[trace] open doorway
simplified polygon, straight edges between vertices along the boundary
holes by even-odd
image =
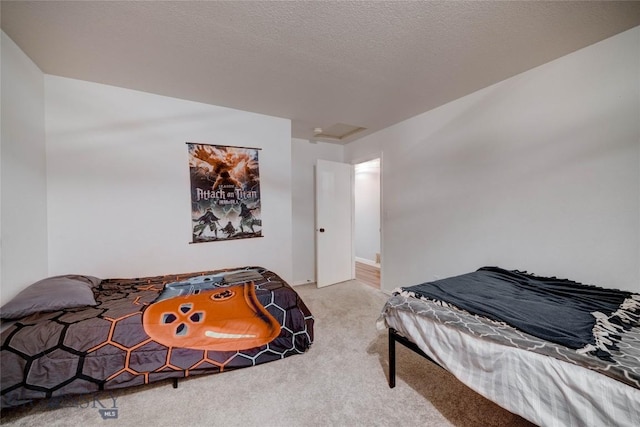
[[[355,271],[356,279],[380,290],[381,263],[381,162],[379,157],[365,162],[354,164],[354,221]]]

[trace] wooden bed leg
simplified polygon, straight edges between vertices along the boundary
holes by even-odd
[[[394,389],[395,385],[396,368],[395,347],[395,343],[394,330],[390,328],[388,332],[389,334],[389,340],[388,344],[389,348],[389,387]]]
[[[173,378],[173,388],[176,389],[178,388],[178,378]]]

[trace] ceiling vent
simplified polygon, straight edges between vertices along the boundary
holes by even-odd
[[[323,139],[337,141],[342,141],[366,129],[367,128],[345,124],[340,123],[332,125],[328,128],[314,128],[314,137],[318,139]]]

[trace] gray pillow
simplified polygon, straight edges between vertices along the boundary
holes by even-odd
[[[15,319],[39,312],[54,311],[63,309],[97,305],[92,289],[100,283],[101,279],[92,276],[74,275],[64,275],[47,278],[34,283],[22,291],[14,298],[0,308],[0,319]]]

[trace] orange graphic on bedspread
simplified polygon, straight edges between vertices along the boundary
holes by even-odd
[[[261,346],[270,342],[280,334],[280,324],[262,305],[256,297],[253,282],[247,282],[239,285],[203,290],[154,302],[148,306],[143,315],[143,326],[146,333],[157,342],[169,347],[178,347],[203,350],[226,351],[237,351]]]

